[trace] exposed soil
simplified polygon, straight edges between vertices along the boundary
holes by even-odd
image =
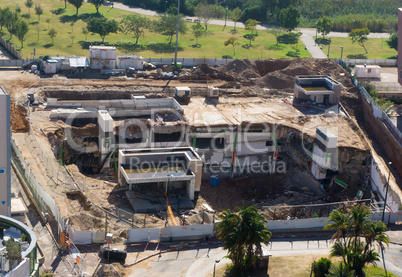
[[[11,115],[11,128],[12,132],[19,133],[24,133],[29,131],[29,123],[27,119],[27,111],[25,107],[21,104],[16,102],[12,102],[11,105],[10,109]]]

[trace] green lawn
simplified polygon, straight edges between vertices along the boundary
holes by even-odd
[[[366,55],[368,59],[388,59],[393,58],[397,55],[397,51],[389,47],[386,41],[388,39],[374,38],[370,38],[365,44],[368,52]],[[365,54],[365,49],[356,43],[353,44],[351,38],[331,38],[330,53],[330,58],[340,58],[341,54],[341,46],[343,46],[343,59],[347,58],[347,55],[354,54]],[[328,52],[328,45],[323,45],[323,51],[327,56]]]
[[[39,22],[33,8],[31,8],[30,28],[24,46],[21,50],[23,57],[30,57],[35,47],[37,56],[46,55],[83,55],[88,56],[88,46],[92,44],[98,44],[102,41],[98,35],[88,35],[87,40],[82,33],[82,28],[86,26],[85,20],[95,14],[95,8],[92,4],[86,3],[79,9],[79,14],[75,18],[75,8],[69,3],[64,11],[64,1],[58,0],[34,0],[35,4],[41,4],[44,11]],[[248,47],[248,41],[242,36],[248,32],[241,28],[237,28],[236,36],[240,45],[235,48],[237,54],[233,56],[233,48],[229,46],[225,47],[223,42],[232,36],[228,27],[222,32],[222,26],[209,25],[207,33],[198,39],[199,46],[195,46],[195,40],[193,34],[189,31],[186,35],[179,35],[179,58],[222,58],[225,54],[236,58],[248,58],[252,59],[263,58],[285,58],[287,53],[296,51],[289,45],[282,44],[277,46],[273,35],[261,30],[258,37],[252,42],[252,46]],[[140,38],[139,45],[134,45],[135,41],[132,36],[121,33],[111,35],[106,37],[105,44],[112,45],[118,45],[118,54],[137,54],[146,57],[174,57],[174,40],[169,46],[167,37],[146,31],[145,37]],[[131,12],[103,6],[99,10],[104,16],[120,21],[121,17]],[[8,6],[13,9],[18,5],[22,8],[21,14],[26,15],[28,11],[24,4],[25,0],[1,0],[0,7]],[[308,57],[312,56],[304,48],[303,44],[299,42],[300,57]],[[53,45],[51,39],[47,34],[50,28],[54,28],[57,32]],[[20,42],[13,36],[11,43],[20,49]],[[9,39],[9,34],[3,27],[3,38]],[[52,13],[52,11],[59,10],[58,14]],[[47,19],[51,20],[48,28]],[[192,23],[187,23],[190,30]],[[155,17],[148,17],[155,20]],[[72,27],[71,22],[75,22]]]

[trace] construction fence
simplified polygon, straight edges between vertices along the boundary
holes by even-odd
[[[23,58],[22,54],[18,51],[17,51],[15,47],[6,41],[4,38],[0,37],[0,44],[12,54],[16,59],[23,60]]]
[[[347,64],[350,65],[365,65],[363,64],[370,65],[376,65],[388,67],[396,67],[397,65],[397,59],[341,59],[343,60],[337,59],[332,59],[330,60],[336,63],[340,63],[340,61],[342,61]]]
[[[18,68],[22,68],[23,64],[23,60],[0,60],[0,69],[1,67],[8,68],[14,68],[12,67]]]
[[[57,222],[60,229],[64,229],[64,221],[60,214],[56,204],[52,197],[47,193],[36,179],[29,167],[18,147],[12,137],[11,140],[12,160],[19,174],[23,177],[26,184],[37,205],[39,208],[43,218],[46,218],[46,214],[51,213]]]

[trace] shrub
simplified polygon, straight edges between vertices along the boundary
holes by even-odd
[[[325,277],[326,274],[328,274],[331,264],[331,262],[329,259],[325,258],[321,258],[316,262],[313,263],[313,268],[314,276],[317,277]]]
[[[346,56],[348,57],[346,58],[351,59],[367,59],[367,56],[364,54],[351,54]]]

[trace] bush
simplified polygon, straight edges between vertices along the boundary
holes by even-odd
[[[286,44],[294,44],[298,43],[299,35],[300,37],[301,33],[286,33],[281,35],[280,34],[277,38],[277,40],[279,43]]]
[[[318,38],[314,41],[318,44],[329,45],[331,43],[331,39],[329,38],[330,39],[326,38]]]
[[[331,267],[331,262],[329,259],[325,258],[322,258],[316,262],[313,263],[313,268],[314,276],[317,277],[325,277],[325,275],[329,273],[330,265]]]
[[[224,55],[223,54],[222,59],[232,59],[234,58],[230,55]]]
[[[348,57],[346,58],[351,59],[367,59],[367,56],[364,54],[351,54],[346,56]]]

